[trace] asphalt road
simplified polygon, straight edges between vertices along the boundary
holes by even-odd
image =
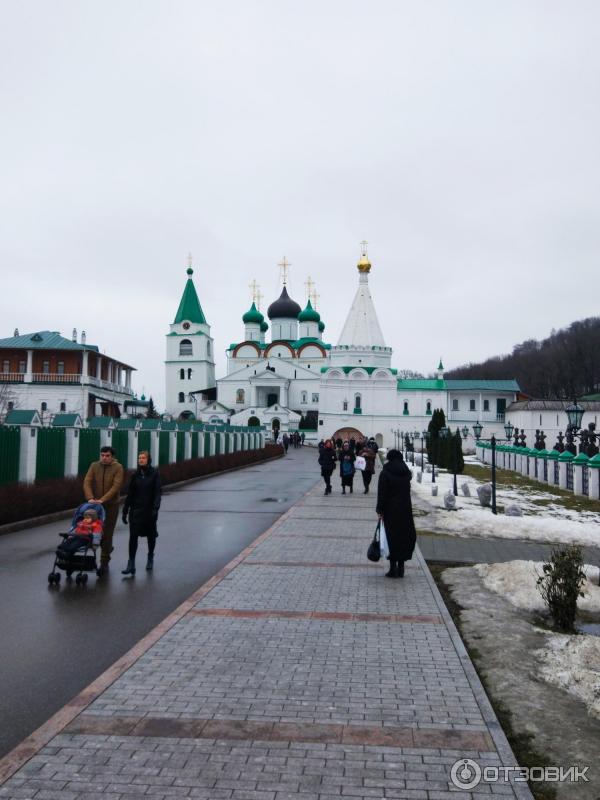
[[[146,542],[141,541],[135,578],[124,578],[120,573],[127,561],[128,531],[120,520],[115,533],[111,575],[103,581],[91,574],[86,588],[67,583],[63,571],[60,588],[50,588],[47,582],[60,532],[68,530],[68,520],[0,536],[0,720],[0,757],[7,753],[126,652],[199,587],[270,526],[320,478],[316,449],[307,448],[291,449],[285,458],[195,482],[163,496],[153,573],[145,572]]]

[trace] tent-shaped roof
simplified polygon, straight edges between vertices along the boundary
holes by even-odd
[[[15,409],[8,412],[6,416],[5,423],[7,425],[34,425],[38,426],[42,424],[38,413],[36,410],[17,410]]]
[[[200,304],[192,278],[193,272],[191,267],[187,269],[188,277],[176,315],[174,320],[174,324],[178,324],[184,321],[200,324],[206,324],[206,320]]]

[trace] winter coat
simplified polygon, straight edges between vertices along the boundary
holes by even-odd
[[[365,469],[362,471],[364,472],[373,474],[375,471],[375,454],[370,448],[366,447],[358,454],[365,459],[366,465]]]
[[[413,517],[410,490],[410,485],[412,474],[407,465],[401,460],[393,460],[385,463],[379,477],[376,512],[384,517],[383,518],[390,551],[390,561],[402,561],[409,560],[412,556],[416,542],[416,532]]]
[[[98,461],[91,464],[85,476],[83,485],[84,495],[88,501],[94,499],[105,506],[118,506],[119,500],[119,494],[123,481],[124,475],[124,471],[122,466],[114,457],[111,464],[104,464]]]
[[[323,476],[326,474],[331,475],[335,468],[336,456],[332,448],[327,448],[325,447],[321,449],[318,462],[321,466],[321,475]]]
[[[356,457],[353,451],[349,449],[342,452],[340,456],[340,474],[342,486],[350,486],[352,485],[355,472],[354,463]],[[344,463],[351,463],[351,472],[344,474]]]
[[[143,468],[139,467],[131,479],[123,508],[123,516],[129,514],[130,534],[143,537],[148,535],[157,536],[156,523],[161,500],[161,484],[159,471],[151,466]]]

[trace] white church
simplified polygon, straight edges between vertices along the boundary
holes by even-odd
[[[208,423],[228,422],[233,425],[263,425],[274,431],[298,430],[302,419],[314,422],[308,441],[331,437],[372,436],[382,446],[393,446],[400,432],[417,434],[426,429],[434,409],[443,408],[449,428],[469,431],[467,446],[473,446],[472,425],[479,420],[485,427],[485,435],[504,435],[505,409],[518,398],[519,388],[515,380],[445,380],[441,360],[434,379],[401,379],[392,364],[392,349],[386,345],[368,284],[372,266],[364,247],[358,262],[358,287],[336,346],[323,341],[325,326],[310,297],[304,309],[287,294],[285,258],[283,292],[267,309],[268,323],[254,301],[243,317],[243,339],[227,349],[227,374],[215,380],[214,343],[193,282],[191,265],[179,307],[167,337],[166,378],[166,411],[176,419],[198,419]]]

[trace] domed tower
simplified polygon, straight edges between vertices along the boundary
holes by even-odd
[[[245,341],[261,341],[261,327],[264,322],[264,316],[256,307],[255,301],[253,302],[251,308],[243,315],[242,320],[245,326],[245,333],[244,335]]]
[[[280,297],[269,306],[267,314],[271,322],[272,334],[271,341],[282,340],[294,341],[298,339],[298,317],[302,310],[299,304],[289,297],[285,283]]]
[[[209,327],[199,301],[192,277],[193,273],[190,256],[187,272],[187,279],[177,312],[166,338],[166,359],[165,363],[166,383],[166,411],[176,417],[196,414],[196,401],[190,393],[215,388],[215,375],[214,344]]]
[[[299,329],[299,338],[319,338],[319,332],[320,314],[313,307],[309,298],[306,308],[298,315]]]

